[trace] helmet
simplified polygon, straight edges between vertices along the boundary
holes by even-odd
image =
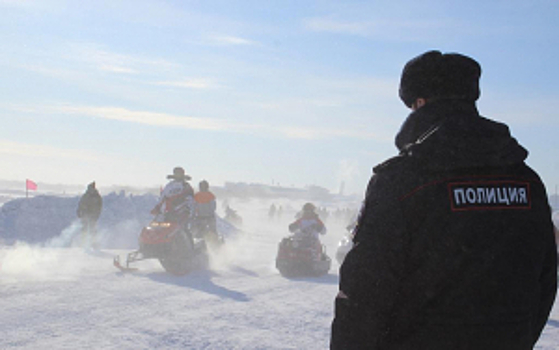
[[[312,203],[306,203],[305,205],[304,203],[303,210],[305,212],[314,212],[316,208]]]
[[[202,180],[199,184],[199,189],[202,191],[207,191],[209,189],[209,185],[208,181],[204,180]]]

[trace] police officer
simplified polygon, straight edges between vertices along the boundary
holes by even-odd
[[[555,244],[550,210],[544,185],[536,172],[525,164],[528,153],[511,135],[507,126],[480,116],[475,103],[479,96],[480,65],[474,59],[460,54],[429,51],[409,61],[402,71],[399,94],[402,100],[412,111],[403,124],[395,139],[400,155],[374,167],[354,237],[355,246],[348,254],[340,270],[340,290],[335,302],[335,317],[332,324],[331,349],[532,349],[543,329],[555,298],[557,277]]]

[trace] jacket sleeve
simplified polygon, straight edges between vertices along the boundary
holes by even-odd
[[[91,212],[91,217],[96,220],[98,220],[100,216],[102,210],[103,200],[102,202],[102,197],[98,193],[94,196],[93,197],[92,195],[90,208]]]
[[[317,232],[322,235],[325,235],[326,233],[326,228],[323,222],[318,218],[317,217],[316,227],[315,227]]]
[[[298,220],[294,222],[289,225],[288,228],[290,232],[294,232],[298,229],[300,222],[300,220]]]
[[[78,218],[81,218],[83,214],[84,210],[85,199],[85,195],[82,195],[82,197],[80,197],[80,199],[78,203],[78,207],[76,213]]]
[[[547,321],[555,300],[557,289],[557,247],[555,241],[555,233],[549,235],[548,243],[547,245],[548,249],[545,256],[544,264],[540,278],[540,301],[535,315],[536,319],[534,323],[534,332],[533,343],[535,344],[539,338]]]
[[[355,246],[347,255],[340,269],[340,292],[335,301],[335,316],[332,325],[330,349],[376,349],[381,347],[389,332],[391,314],[397,303],[400,282],[405,264],[405,225],[398,200],[390,194],[390,186],[375,176],[371,181],[360,217],[355,239]]]
[[[211,212],[215,215],[216,210],[217,208],[217,204],[215,198],[211,201]]]

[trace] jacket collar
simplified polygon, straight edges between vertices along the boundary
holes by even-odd
[[[472,167],[485,167],[506,166],[523,162],[529,153],[511,135],[508,127],[504,124],[490,120],[479,115],[474,103],[458,100],[439,100],[434,101],[411,113],[403,124],[400,131],[396,137],[396,144],[400,151],[400,155],[417,159],[423,167],[441,170]]]
[[[401,151],[416,143],[420,142],[431,134],[450,118],[460,115],[462,116],[479,117],[478,111],[474,103],[460,100],[449,100],[445,99],[431,102],[410,114],[402,125],[395,139],[396,147]]]

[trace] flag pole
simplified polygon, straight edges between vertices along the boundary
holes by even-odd
[[[30,189],[33,191],[36,191],[37,189],[37,185],[34,181],[27,179],[26,180],[26,198],[28,198],[28,194]]]

